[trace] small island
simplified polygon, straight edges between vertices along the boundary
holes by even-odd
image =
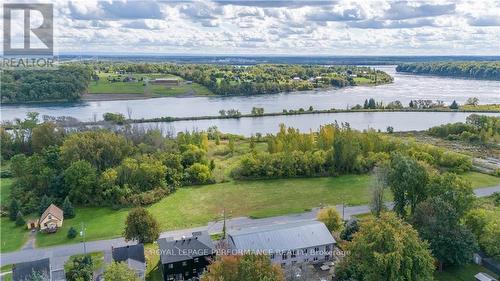
[[[496,61],[470,61],[468,62],[434,62],[412,63],[406,63],[397,65],[396,70],[398,72],[405,72],[413,74],[422,74],[463,78],[491,80],[500,80],[500,62]]]

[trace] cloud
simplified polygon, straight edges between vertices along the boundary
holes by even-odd
[[[384,19],[397,20],[410,19],[414,18],[425,17],[433,17],[442,15],[451,14],[455,11],[456,5],[454,4],[420,4],[422,5],[413,4],[407,1],[395,1],[390,4],[390,7],[385,13]]]
[[[112,1],[108,2],[102,1],[96,2],[92,1],[86,2],[75,2],[69,1],[69,10],[70,8],[72,18],[80,20],[98,20],[105,19],[109,20],[128,19],[159,19],[163,18],[160,5],[158,2],[150,1],[144,1],[126,0],[124,1]]]
[[[469,18],[467,22],[468,22],[469,25],[474,26],[500,26],[500,15],[495,15],[497,16],[484,16],[476,18]]]
[[[491,43],[500,40],[499,0],[486,0],[482,1],[460,0],[449,2],[445,0],[415,0],[409,1],[387,0],[289,1],[275,0],[256,1],[218,0],[143,0],[139,1],[133,0],[85,0],[78,1],[54,0],[59,22],[56,42],[61,50],[106,51],[168,53],[213,53],[348,54],[399,54],[463,52],[478,54],[499,54],[498,47]]]

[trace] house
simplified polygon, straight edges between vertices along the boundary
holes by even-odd
[[[144,251],[144,244],[138,244],[136,245],[129,245],[121,247],[112,247],[112,257],[113,261],[118,262],[122,262],[128,265],[129,268],[133,269],[141,280],[145,280],[146,265],[146,261]]]
[[[39,260],[14,264],[12,268],[12,281],[20,281],[31,280],[31,278],[34,273],[42,276],[44,280],[52,280],[51,273],[50,262],[49,258]]]
[[[158,240],[158,243],[160,251],[160,259],[162,266],[163,279],[166,281],[171,280],[186,280],[199,277],[206,269],[215,256],[215,251],[214,246],[210,237],[207,232],[193,232],[191,237],[184,237],[178,240],[174,240],[173,238],[162,238]]]
[[[283,224],[276,224],[260,227],[245,228],[241,229],[228,231],[228,243],[231,250],[243,253],[248,252],[268,254],[273,263],[279,264],[283,267],[300,263],[318,263],[330,260],[333,254],[334,246],[336,242],[327,228],[324,223],[316,221],[303,221]]]
[[[177,86],[180,84],[180,80],[175,78],[157,78],[152,80],[151,83],[155,84],[159,84],[169,86]]]
[[[64,220],[63,211],[55,205],[51,204],[44,212],[41,216],[38,225],[41,231],[53,232],[57,231],[58,228],[62,227],[63,221]]]
[[[480,272],[481,273],[477,273],[474,277],[475,277],[475,281],[496,281],[498,280],[486,273]]]

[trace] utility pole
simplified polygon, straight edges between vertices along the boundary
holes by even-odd
[[[86,230],[85,227],[83,222],[82,221],[81,226],[80,236],[82,236],[83,245],[84,249],[84,253],[85,255],[87,254],[86,247],[85,237],[86,233],[85,234]]]

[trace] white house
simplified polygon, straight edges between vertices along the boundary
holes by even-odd
[[[233,229],[228,231],[228,241],[230,249],[236,253],[250,252],[268,254],[273,263],[279,264],[284,267],[290,265],[306,262],[313,263],[319,263],[328,260],[332,257],[334,246],[336,242],[324,223],[316,221],[304,221],[284,224],[277,224],[261,227],[256,227],[240,229]]]

